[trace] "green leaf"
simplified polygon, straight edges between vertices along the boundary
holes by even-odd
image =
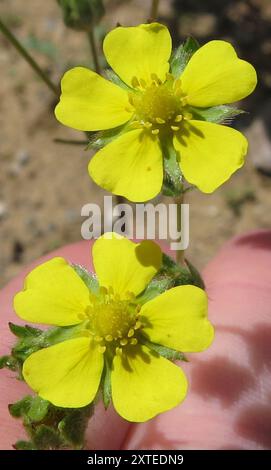
[[[162,193],[167,196],[175,197],[181,194],[183,190],[182,176],[179,163],[178,164],[177,154],[173,146],[172,142],[168,139],[163,146],[164,177]]]
[[[42,424],[36,428],[35,433],[33,436],[33,442],[35,446],[36,446],[38,450],[43,450],[56,449],[60,448],[63,443],[63,442],[58,432],[51,427],[43,424]]]
[[[33,397],[29,395],[27,396],[24,397],[24,398],[17,402],[8,406],[9,412],[13,417],[17,418],[25,416],[28,412],[30,408]]]
[[[95,294],[98,293],[99,289],[99,285],[98,280],[95,274],[91,273],[90,273],[83,267],[79,265],[73,264],[72,267],[84,282],[85,284],[91,292]]]
[[[77,449],[81,449],[84,444],[84,439],[85,433],[88,423],[90,417],[93,412],[93,408],[92,405],[87,405],[89,406],[83,408],[70,410],[64,418],[59,422],[58,428],[63,439]]]
[[[43,420],[47,414],[50,406],[49,402],[43,399],[38,396],[34,396],[36,397],[32,397],[32,399],[30,403],[30,406],[27,412],[27,416],[32,423],[39,422]]]
[[[245,111],[226,105],[219,105],[221,106],[216,106],[208,108],[202,108],[190,107],[189,109],[192,113],[194,119],[202,120],[214,123],[222,123],[227,124],[231,123],[234,118],[241,114],[245,114]]]
[[[19,442],[18,440],[14,446],[15,450],[36,450],[36,448],[32,442],[31,441],[27,441],[21,440]]]
[[[7,368],[13,371],[16,371],[18,367],[18,363],[16,359],[12,356],[11,355],[9,356],[8,355],[0,357],[0,369],[5,368]]]
[[[108,79],[109,80],[116,85],[126,90],[127,91],[133,91],[133,89],[123,82],[119,76],[111,69],[106,69],[106,71],[105,72]]]
[[[198,42],[194,38],[190,37],[174,51],[170,61],[171,72],[174,77],[178,79],[183,72],[189,61],[193,55],[200,47]]]

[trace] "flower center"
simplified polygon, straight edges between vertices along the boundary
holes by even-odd
[[[134,76],[133,85],[137,91],[130,93],[129,100],[135,111],[135,118],[134,125],[137,127],[143,127],[151,131],[154,135],[165,129],[179,132],[183,119],[191,119],[191,114],[187,111],[186,104],[186,98],[182,90],[180,80],[175,80],[172,75],[168,74],[166,82],[163,83],[154,75],[151,85],[147,86],[144,80],[137,80]]]
[[[90,298],[91,304],[86,311],[88,322],[87,328],[96,342],[100,343],[102,353],[110,342],[117,353],[121,352],[121,348],[129,344],[134,345],[138,343],[134,333],[142,326],[138,319],[140,307],[135,302],[135,298],[133,294],[127,293],[126,299],[122,299],[116,294],[114,294],[112,288],[108,289],[101,287],[97,295],[91,294]]]

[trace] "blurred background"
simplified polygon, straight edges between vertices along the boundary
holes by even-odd
[[[81,207],[90,201],[103,205],[104,192],[89,179],[87,168],[91,153],[82,147],[56,143],[55,139],[83,139],[84,135],[60,125],[54,118],[55,97],[38,78],[5,37],[0,33],[0,279],[1,286],[14,276],[29,262],[55,248],[81,239]],[[160,0],[159,20],[169,26],[176,46],[189,35],[196,37],[201,45],[213,38],[229,40],[233,43],[241,57],[253,63],[257,70],[259,78],[258,90],[241,105],[248,113],[238,118],[234,126],[244,131],[250,142],[250,149],[246,164],[232,179],[212,195],[205,195],[195,191],[189,193],[187,200],[190,204],[190,245],[187,257],[201,269],[225,241],[234,235],[254,229],[271,227],[271,0],[204,0]],[[61,11],[56,0],[0,0],[0,17],[35,58],[56,84],[66,69],[76,65],[93,67],[89,44],[84,33],[77,32],[64,26]],[[106,14],[95,30],[96,40],[102,40],[107,31],[119,23],[127,26],[145,22],[150,18],[151,0],[104,0]],[[99,61],[105,66],[102,54]]]

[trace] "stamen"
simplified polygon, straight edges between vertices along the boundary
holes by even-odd
[[[186,112],[184,115],[184,119],[187,120],[191,120],[193,117],[194,116],[190,113]]]
[[[152,123],[150,122],[146,122],[143,124],[145,128],[150,129],[152,127]]]
[[[140,327],[141,329],[142,323],[139,321],[137,321],[134,327],[135,330],[139,329]]]
[[[100,346],[99,348],[99,352],[102,353],[104,353],[106,350],[106,346]]]
[[[158,124],[164,124],[166,121],[163,119],[159,117],[158,117],[155,119]]]
[[[136,338],[132,338],[130,341],[131,346],[132,345],[134,345],[138,344],[138,340]]]
[[[171,129],[174,131],[178,131],[181,129],[177,126],[171,126]]]
[[[103,340],[104,339],[100,336],[96,335],[94,338],[95,342],[102,342]]]
[[[128,332],[128,338],[131,338],[134,334],[134,330],[132,327]]]
[[[123,346],[127,345],[128,341],[126,338],[124,338],[120,340],[120,344]]]
[[[134,88],[138,88],[140,86],[139,79],[138,81],[137,77],[133,76],[135,77],[132,77],[131,83]]]
[[[177,122],[177,123],[182,121],[183,117],[180,113],[179,115],[177,115],[174,121]]]
[[[145,80],[141,78],[139,81],[140,84],[142,88],[146,88],[146,81]]]
[[[115,350],[116,354],[116,355],[121,356],[122,354],[122,348],[118,347],[117,346]]]
[[[155,135],[159,134],[159,129],[154,129],[151,131],[153,135]]]
[[[105,338],[105,340],[109,342],[113,341],[113,339],[112,335],[106,335]]]

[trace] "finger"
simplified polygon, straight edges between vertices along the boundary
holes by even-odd
[[[215,340],[210,349],[203,353],[190,355],[190,363],[181,365],[185,370],[189,378],[190,388],[185,402],[177,408],[161,415],[148,423],[136,425],[130,431],[123,447],[128,449],[269,449],[271,444],[271,263],[271,232],[267,231],[252,234],[238,238],[227,244],[205,270],[205,277],[210,303],[210,318],[216,328]]]
[[[23,285],[23,281],[27,273],[39,264],[55,256],[62,256],[70,262],[80,264],[93,271],[90,252],[91,244],[84,241],[82,242],[73,244],[57,250],[36,261],[29,266],[15,279],[8,284],[0,293],[1,316],[0,321],[1,342],[0,345],[0,355],[8,354],[15,341],[15,337],[10,332],[8,326],[9,321],[19,324],[25,324],[15,314],[13,308],[13,298],[16,292],[22,289]],[[10,449],[17,440],[25,439],[26,437],[21,421],[13,418],[9,415],[8,408],[8,404],[13,403],[21,399],[24,395],[32,393],[26,384],[16,379],[11,371],[1,370],[0,393],[0,415],[1,419],[0,436],[0,449]],[[99,449],[118,449],[123,441],[130,424],[119,417],[111,407],[106,413],[103,407],[100,403],[95,409],[95,413],[90,422],[87,432],[87,447]]]

